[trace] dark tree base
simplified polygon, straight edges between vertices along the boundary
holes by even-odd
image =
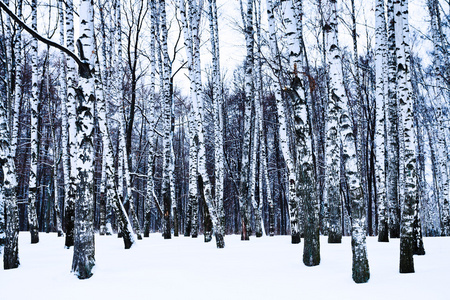
[[[208,231],[204,233],[204,242],[207,243],[211,241],[212,239],[212,233],[209,231]]]
[[[221,234],[216,233],[215,236],[216,240],[216,244],[217,248],[221,249],[225,247],[224,236]]]
[[[402,273],[413,273],[415,272],[414,267],[413,252],[413,242],[411,237],[403,237],[400,241],[400,261],[399,272]]]
[[[294,244],[299,244],[301,242],[301,238],[300,233],[295,234],[291,235],[291,243]]]
[[[352,277],[355,283],[365,283],[369,281],[370,277],[369,266],[367,258],[362,260],[358,261],[353,264],[352,273]]]
[[[337,234],[330,232],[328,234],[328,243],[331,244],[338,244],[342,243],[342,236],[341,234]]]

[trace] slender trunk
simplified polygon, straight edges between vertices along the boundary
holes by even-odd
[[[399,159],[398,155],[399,151],[398,136],[398,121],[397,100],[396,85],[397,87],[396,70],[396,58],[395,22],[394,15],[393,0],[387,0],[388,37],[388,104],[386,124],[387,132],[387,170],[386,179],[387,201],[389,209],[389,230],[391,238],[400,238],[399,207],[398,185],[399,175]]]
[[[144,237],[149,237],[151,212],[152,203],[158,201],[154,189],[154,160],[155,152],[154,145],[155,133],[154,129],[155,125],[155,116],[154,109],[155,111],[156,93],[155,85],[156,67],[155,45],[156,31],[156,16],[154,15],[156,12],[156,8],[155,1],[151,1],[151,28],[150,55],[151,59],[150,80],[150,90],[149,109],[150,113],[149,120],[150,120],[148,134],[149,149],[148,156],[148,162],[147,196],[145,200],[144,223]]]
[[[385,106],[385,100],[387,88],[387,82],[384,78],[384,74],[386,74],[387,68],[386,64],[387,60],[386,37],[387,32],[385,14],[385,5],[383,0],[378,0],[376,4],[375,16],[376,18],[376,68],[376,134],[375,144],[376,158],[376,184],[378,211],[378,242],[388,242],[389,235],[388,220],[386,209],[386,185],[385,162]]]
[[[70,156],[66,164],[69,163],[69,168],[70,172],[66,183],[68,190],[65,201],[65,226],[66,232],[65,247],[68,248],[74,245],[74,229],[75,207],[75,200],[77,188],[76,184],[77,172],[76,168],[77,164],[77,159],[76,126],[76,106],[75,91],[77,76],[75,62],[72,58],[67,57],[67,102],[66,102],[68,121],[68,148],[70,151]],[[73,17],[74,13],[73,0],[66,0],[66,45],[68,50],[74,52],[74,30]]]
[[[414,205],[418,201],[416,163],[416,155],[415,153],[416,139],[414,128],[413,102],[411,88],[410,65],[410,57],[408,13],[408,0],[403,0],[394,2],[396,17],[396,27],[397,65],[397,77],[399,101],[400,105],[403,129],[400,133],[402,137],[404,151],[402,164],[404,164],[404,200],[402,204],[400,243],[400,273],[410,273],[414,272],[414,263],[413,259],[414,245],[413,229],[414,215]]]
[[[168,34],[166,15],[166,4],[165,0],[160,0],[161,35],[161,49],[163,57],[163,84],[162,88],[164,108],[164,136],[163,140],[164,145],[163,158],[164,156],[163,171],[162,196],[164,207],[164,239],[171,239],[171,215],[172,201],[170,181],[170,169],[172,165],[171,149],[172,145],[171,137],[171,111],[173,99],[172,100],[171,85],[171,65],[168,52],[167,38]]]
[[[218,223],[215,229],[215,234],[218,248],[223,248],[225,245],[224,241],[225,229],[225,217],[223,204],[224,190],[224,149],[223,134],[224,130],[223,117],[223,103],[222,82],[220,70],[219,36],[219,30],[217,10],[216,0],[209,0],[209,17],[211,36],[211,46],[213,55],[212,59],[213,65],[213,85],[215,99],[213,99],[214,103],[214,116],[215,166],[215,198],[214,200],[218,216]]]
[[[282,89],[280,80],[282,79],[281,68],[280,55],[276,41],[275,26],[272,1],[269,0],[268,3],[269,37],[270,46],[272,55],[277,58],[277,66],[275,71],[275,75],[277,78],[274,82],[275,97],[276,101],[279,127],[279,142],[287,168],[289,193],[289,211],[291,230],[291,241],[293,244],[300,243],[299,218],[299,210],[296,189],[296,177],[294,163],[294,159],[290,149],[289,140],[289,136],[286,117],[286,107],[281,93]],[[295,34],[296,25],[288,27],[286,34],[287,36]],[[288,6],[290,11],[293,9]]]
[[[39,243],[39,228],[36,209],[37,181],[38,147],[39,143],[38,138],[38,120],[39,92],[38,71],[38,42],[36,38],[33,38],[31,42],[32,72],[32,87],[30,103],[31,121],[30,132],[31,130],[31,146],[30,153],[31,151],[30,163],[31,161],[30,170],[29,184],[28,205],[28,218],[29,228],[31,235],[31,243]],[[37,0],[32,0],[31,7],[32,5],[32,29],[37,31]]]

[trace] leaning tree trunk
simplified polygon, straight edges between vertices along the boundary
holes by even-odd
[[[383,0],[377,0],[375,13],[376,21],[375,30],[376,28],[376,52],[375,56],[376,72],[376,117],[375,140],[376,164],[375,168],[376,178],[376,184],[378,211],[378,242],[388,242],[389,231],[388,224],[388,218],[386,209],[386,184],[385,161],[385,106],[385,100],[387,88],[387,81],[385,81],[385,75],[387,70],[386,65],[387,61],[386,36],[387,33],[385,15],[385,5]]]
[[[286,108],[283,102],[282,89],[280,81],[282,77],[281,70],[281,62],[277,60],[275,71],[276,80],[274,80],[274,87],[279,127],[279,141],[285,162],[287,167],[289,192],[289,211],[291,230],[291,241],[293,244],[300,243],[300,238],[298,209],[298,205],[296,189],[296,177],[294,163],[294,159],[290,149],[286,115]],[[278,46],[276,42],[275,23],[274,18],[272,1],[269,0],[267,6],[269,7],[268,11],[269,31],[269,39],[271,52],[273,57],[280,57]],[[286,32],[287,36],[294,34],[294,31]],[[296,31],[295,24],[292,29]]]
[[[94,36],[93,7],[91,0],[82,0],[79,7],[80,25],[80,30],[81,36],[77,42],[79,56],[85,65],[83,70],[80,67],[80,82],[77,91],[77,96],[78,100],[77,107],[77,133],[76,137],[78,149],[77,156],[77,181],[78,191],[76,200],[74,229],[75,233],[74,240],[74,251],[72,265],[72,272],[80,279],[85,279],[89,278],[93,275],[92,270],[95,264],[94,225],[94,151],[93,147],[94,131],[94,115],[95,99],[94,86],[95,86],[93,73],[96,53],[94,45],[95,41]]]
[[[327,0],[325,8],[326,24],[325,22],[326,45],[329,68],[330,87],[329,88],[331,107],[338,108],[338,135],[342,144],[349,199],[352,209],[352,247],[353,259],[352,274],[353,280],[357,283],[364,283],[368,281],[370,276],[366,245],[365,213],[360,176],[358,169],[358,165],[356,151],[356,142],[350,117],[348,107],[348,100],[344,89],[340,49],[338,45],[337,18],[337,0]]]

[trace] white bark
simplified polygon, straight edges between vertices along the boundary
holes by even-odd
[[[383,242],[388,242],[388,225],[386,201],[386,183],[385,160],[385,118],[387,90],[388,81],[384,78],[387,71],[387,33],[385,11],[385,5],[383,0],[376,1],[375,14],[376,21],[375,26],[375,46],[376,84],[376,117],[375,140],[376,164],[375,169],[378,212],[378,241]]]
[[[76,168],[77,160],[76,125],[76,109],[75,88],[77,84],[77,78],[75,61],[71,58],[67,56],[67,102],[66,102],[68,121],[68,146],[70,153],[70,157],[66,164],[70,164],[69,167],[70,171],[67,182],[68,190],[65,200],[65,222],[66,236],[65,245],[67,248],[74,245],[74,234],[73,230],[74,226],[74,222],[75,200],[77,188],[76,184],[77,172]],[[66,48],[74,53],[74,26],[73,19],[74,13],[73,0],[66,0]]]
[[[353,259],[352,274],[353,280],[357,283],[363,283],[368,281],[370,276],[369,271],[369,266],[367,256],[365,222],[365,214],[360,176],[358,172],[358,165],[356,151],[356,142],[350,117],[348,107],[348,100],[344,89],[340,49],[338,45],[337,18],[337,0],[327,0],[325,6],[325,27],[327,58],[328,62],[330,83],[329,88],[331,108],[336,109],[338,117],[336,121],[339,120],[336,129],[338,132],[339,140],[342,144],[344,161],[349,195],[352,207],[352,245]]]
[[[69,138],[68,133],[68,122],[67,99],[68,92],[67,91],[67,79],[66,58],[65,54],[61,50],[60,54],[60,58],[59,95],[61,102],[61,129],[62,157],[64,184],[64,198],[66,202],[69,197],[70,167],[70,159],[68,147],[68,142]],[[63,2],[64,1],[60,0],[58,1],[59,17],[59,24],[60,44],[63,45],[65,44],[65,40],[64,35],[65,31],[64,22],[65,24]]]
[[[82,0],[79,7],[80,25],[80,37],[77,43],[80,58],[86,65],[87,70],[80,70],[80,82],[77,91],[78,96],[77,111],[77,132],[76,137],[78,149],[77,154],[77,179],[78,191],[76,199],[75,214],[75,225],[74,252],[72,264],[72,271],[78,278],[83,279],[89,278],[93,275],[92,270],[95,264],[94,223],[94,200],[93,196],[94,180],[94,151],[93,147],[94,129],[94,113],[95,95],[94,90],[95,84],[94,79],[94,67],[96,56],[94,35],[93,6],[91,0]]]
[[[162,192],[164,207],[164,220],[165,224],[164,233],[164,239],[171,239],[171,207],[172,209],[171,177],[173,165],[173,159],[171,155],[172,151],[172,144],[173,132],[171,127],[172,123],[172,105],[173,101],[171,77],[172,73],[170,60],[168,50],[168,33],[166,15],[166,4],[165,0],[160,0],[160,7],[161,29],[161,50],[163,57],[163,66],[162,81],[163,85],[161,88],[163,97],[164,109],[164,117],[163,158],[163,175]]]
[[[3,180],[0,183],[0,203],[5,204],[1,208],[8,212],[6,215],[5,245],[3,255],[4,269],[9,269],[16,268],[20,265],[18,253],[19,220],[17,203],[16,198],[16,192],[17,182],[13,156],[10,147],[10,131],[8,127],[7,112],[3,103],[0,103],[0,165]]]
[[[399,160],[398,154],[399,150],[398,139],[398,121],[397,100],[396,57],[395,23],[393,4],[393,0],[387,0],[388,48],[388,100],[387,104],[388,104],[386,123],[387,133],[387,153],[388,167],[386,177],[387,200],[389,208],[389,229],[391,238],[396,238],[400,237],[399,214],[398,176]]]
[[[30,170],[29,184],[28,205],[28,220],[31,237],[31,243],[39,243],[39,237],[38,232],[39,228],[37,218],[36,206],[37,184],[38,145],[39,144],[38,137],[38,120],[39,92],[38,47],[38,42],[36,38],[32,38],[31,45],[32,69],[32,87],[30,103],[31,124],[30,126],[31,136],[30,140],[31,144],[30,151],[30,163],[31,161]],[[37,0],[32,0],[31,7],[32,5],[32,29],[37,31]]]
[[[400,132],[402,147],[404,151],[401,162],[404,172],[404,200],[402,204],[400,244],[400,273],[409,273],[414,272],[413,251],[414,240],[413,235],[414,207],[418,196],[417,189],[416,156],[415,150],[416,144],[416,138],[414,128],[413,99],[412,99],[410,70],[410,47],[408,15],[408,0],[404,0],[394,2],[394,10],[396,13],[396,35],[397,57],[397,87],[399,103],[401,111],[401,123],[403,128]]]
[[[281,78],[281,62],[277,62],[278,65],[275,72],[276,80],[274,80],[274,87],[278,118],[279,128],[279,141],[287,169],[289,192],[289,211],[292,243],[300,243],[298,200],[296,193],[296,178],[294,162],[294,158],[290,150],[289,139],[286,116],[286,109],[283,98],[281,93],[282,89],[280,82]],[[279,57],[278,46],[276,42],[275,27],[272,0],[267,0],[267,6],[272,9],[268,9],[269,31],[269,40],[271,51],[273,57]],[[291,12],[292,16],[284,19],[287,25],[286,32],[287,36],[295,34],[297,29],[295,23],[292,23],[294,19],[292,8],[288,3],[285,9]],[[292,44],[288,46],[292,49]]]
[[[445,80],[445,71],[442,66],[444,59],[441,53],[440,39],[438,23],[439,21],[438,17],[439,7],[436,0],[432,0],[428,3],[430,14],[430,21],[431,25],[432,41],[434,45],[434,57],[433,62],[434,68],[435,88],[433,106],[435,106],[435,117],[437,122],[436,127],[437,135],[437,152],[436,154],[439,166],[438,170],[440,179],[438,183],[439,185],[439,201],[441,209],[441,235],[446,236],[450,235],[450,221],[449,202],[450,198],[449,191],[450,180],[449,171],[448,150],[446,141],[445,126],[445,120],[443,112],[445,108],[445,101],[446,101],[444,93],[446,85],[444,84]]]
[[[18,140],[19,124],[19,110],[22,97],[22,69],[24,53],[23,49],[22,32],[22,28],[19,26],[17,26],[16,33],[16,37],[14,50],[15,60],[15,83],[14,98],[14,102],[11,115],[12,117],[12,122],[11,133],[10,137],[11,141],[10,146],[11,154],[14,158],[16,156],[16,152]],[[20,20],[23,18],[22,13],[22,8],[23,0],[18,0],[16,3],[17,16]]]
[[[210,29],[213,66],[213,85],[215,99],[213,99],[214,103],[214,117],[215,165],[215,207],[216,205],[219,220],[217,225],[215,234],[222,236],[215,240],[223,239],[225,232],[225,218],[223,205],[224,189],[224,153],[223,132],[224,128],[223,119],[223,102],[222,83],[220,69],[219,36],[218,18],[216,0],[209,0],[209,13]],[[218,245],[222,247],[225,245]]]

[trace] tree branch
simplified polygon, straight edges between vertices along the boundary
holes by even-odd
[[[4,0],[0,0],[0,8],[4,10],[16,23],[31,35],[38,40],[47,45],[58,49],[62,51],[73,59],[78,65],[81,71],[82,70],[86,68],[86,64],[81,61],[75,54],[63,46],[50,40],[45,38],[40,35],[35,31],[29,27],[12,12],[9,8],[3,1]]]

